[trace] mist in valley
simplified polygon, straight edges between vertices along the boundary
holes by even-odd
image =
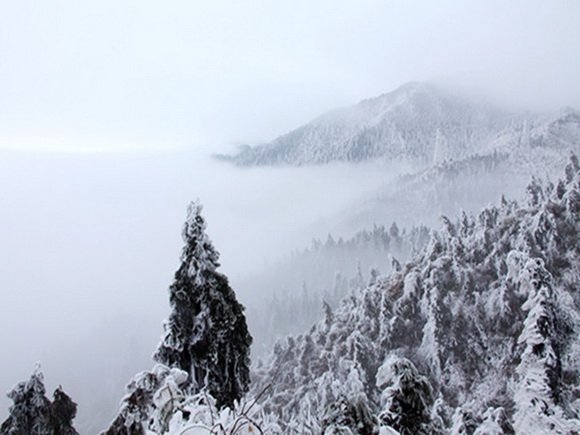
[[[371,193],[378,184],[395,175],[394,171],[373,164],[356,167],[341,165],[325,168],[241,169],[217,162],[205,154],[170,152],[79,154],[62,153],[2,152],[0,184],[14,187],[3,191],[0,218],[3,250],[0,262],[4,300],[1,306],[1,345],[5,352],[0,390],[6,391],[19,380],[27,378],[37,362],[41,362],[49,390],[60,383],[79,403],[78,427],[82,432],[91,433],[103,429],[113,417],[125,385],[134,373],[152,367],[151,355],[162,335],[162,324],[169,310],[167,289],[178,266],[182,246],[181,233],[187,204],[198,197],[202,203],[210,237],[220,253],[221,271],[230,277],[233,287],[250,274],[257,274],[292,251],[308,246],[312,238],[327,236],[316,227],[322,221],[329,219],[360,196]],[[271,289],[262,287],[238,290],[238,299],[248,306],[264,298]],[[9,400],[2,396],[2,416],[7,412]]]
[[[0,224],[3,228],[2,286],[6,297],[0,317],[1,345],[6,352],[0,388],[7,391],[17,380],[25,379],[38,361],[42,364],[48,390],[60,384],[79,402],[78,429],[89,434],[103,429],[113,417],[126,383],[136,372],[152,368],[151,355],[162,335],[162,325],[169,312],[167,289],[178,266],[182,246],[181,233],[187,204],[198,197],[202,201],[210,238],[220,253],[221,272],[227,275],[240,301],[246,306],[250,331],[255,337],[254,357],[263,357],[278,336],[305,331],[323,316],[322,301],[336,305],[354,286],[363,287],[372,277],[371,270],[384,274],[390,271],[392,259],[404,261],[425,244],[430,230],[424,226],[420,235],[392,240],[391,245],[377,247],[376,241],[339,247],[362,230],[372,231],[374,224],[383,226],[388,237],[393,223],[399,232],[409,232],[424,225],[438,225],[439,208],[423,209],[425,221],[403,219],[404,202],[389,201],[385,210],[366,226],[353,219],[353,206],[363,198],[373,198],[382,187],[417,167],[376,163],[353,165],[339,163],[323,167],[275,168],[237,168],[202,153],[180,152],[116,153],[87,154],[16,152],[3,152],[1,180],[3,186],[18,186],[3,192]],[[329,239],[339,244],[334,257],[312,247],[328,244]],[[277,327],[266,327],[275,314]],[[10,401],[2,397],[4,414]],[[295,316],[305,302],[301,318]]]

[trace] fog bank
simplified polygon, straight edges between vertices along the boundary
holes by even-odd
[[[42,362],[49,395],[59,383],[79,403],[78,428],[82,433],[93,433],[104,427],[113,414],[122,395],[122,387],[136,371],[152,366],[150,357],[162,332],[162,322],[169,312],[167,289],[178,266],[182,244],[181,230],[188,201],[200,197],[208,224],[207,232],[221,255],[222,271],[235,280],[294,249],[306,246],[315,235],[309,228],[315,223],[344,208],[357,197],[370,191],[394,173],[373,165],[275,169],[238,169],[193,152],[107,153],[83,154],[16,152],[3,151],[0,159],[0,237],[3,248],[0,252],[0,287],[3,302],[0,306],[0,345],[5,355],[0,382],[0,391],[6,391],[18,381],[27,379],[37,360]],[[5,419],[10,402],[3,395],[0,399],[0,418]],[[239,294],[240,301],[257,295]]]

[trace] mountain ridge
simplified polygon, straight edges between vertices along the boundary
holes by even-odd
[[[525,123],[525,119],[538,120],[540,115],[500,108],[486,102],[472,100],[432,84],[420,82],[410,82],[390,92],[360,101],[355,105],[331,110],[317,117],[313,120],[267,143],[251,147],[245,144],[236,155],[217,155],[216,158],[242,166],[270,166],[283,165],[296,166],[329,163],[335,161],[356,162],[377,159],[388,161],[403,160],[421,164],[429,164],[449,157],[462,158],[479,151],[507,130]]]

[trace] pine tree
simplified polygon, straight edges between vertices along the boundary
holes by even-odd
[[[460,407],[458,407],[455,411],[452,418],[452,426],[450,430],[450,435],[473,435],[477,429],[477,423],[474,418],[471,412],[465,410]]]
[[[381,397],[382,409],[380,416],[381,421],[394,428],[402,435],[421,434],[433,433],[430,423],[430,412],[433,401],[432,388],[427,378],[419,374],[414,364],[406,359],[393,356],[388,358],[380,368],[377,377],[377,386],[382,387],[389,385],[383,392]]]
[[[8,397],[14,402],[9,411],[10,415],[0,427],[0,435],[73,435],[78,434],[72,425],[76,410],[76,404],[64,393],[60,387],[54,392],[54,399],[53,403],[45,396],[46,391],[43,380],[43,375],[38,365],[28,381],[20,382],[8,393]]]
[[[444,228],[434,233],[426,247],[396,272],[377,281],[374,285],[353,293],[308,332],[278,345],[274,356],[257,371],[258,386],[270,385],[263,408],[285,430],[288,422],[306,415],[326,416],[320,422],[325,429],[305,433],[357,433],[351,422],[348,402],[361,395],[373,412],[380,412],[381,433],[446,433],[466,435],[504,433],[580,433],[578,376],[580,364],[578,325],[580,244],[580,163],[572,161],[567,167],[565,181],[552,185],[543,183],[529,189],[534,199],[527,206],[503,200],[500,207],[487,208],[475,218],[463,214],[459,223],[444,220]],[[377,316],[373,307],[379,308],[379,334],[371,327]],[[296,368],[308,367],[303,377]],[[313,343],[307,355],[300,350]],[[377,369],[376,361],[386,361]],[[346,393],[346,400],[336,393]]]
[[[73,435],[77,433],[71,424],[76,415],[77,407],[76,403],[61,389],[63,388],[59,386],[53,393],[53,400],[50,406],[50,426],[52,427],[53,433],[61,435]]]
[[[349,435],[353,434],[366,435],[374,435],[378,433],[376,419],[372,414],[363,396],[360,396],[354,400],[349,399],[344,395],[340,395],[337,400],[329,405],[322,420],[322,430],[324,435]]]
[[[551,283],[552,278],[540,259],[530,259],[522,271],[521,285],[528,288],[528,298],[522,308],[528,312],[518,343],[522,349],[521,360],[516,370],[519,377],[514,396],[517,405],[514,417],[514,426],[518,433],[525,433],[535,430],[558,434],[570,433],[572,429],[580,429],[578,420],[572,421],[566,420],[563,410],[559,407],[561,383],[561,368],[560,343],[566,336],[562,323],[561,315],[558,311]]]
[[[474,435],[511,435],[516,434],[506,415],[505,410],[501,407],[497,408],[489,408],[483,415],[483,423],[475,430]]]
[[[201,214],[202,206],[197,201],[190,204],[183,232],[184,246],[181,258],[181,265],[175,274],[175,279],[169,290],[172,311],[164,326],[165,334],[154,355],[154,359],[160,363],[186,371],[190,376],[188,391],[194,393],[206,389],[217,401],[217,407],[232,406],[235,400],[240,399],[249,388],[249,353],[252,339],[249,333],[243,312],[244,308],[237,300],[224,275],[217,272],[219,254],[215,249],[205,232],[206,224]]]
[[[183,402],[184,395],[179,387],[187,385],[188,373],[177,368],[170,368],[161,364],[156,364],[152,370],[139,373],[132,379],[126,387],[126,394],[121,403],[120,411],[107,430],[101,435],[144,435],[151,430],[163,434],[167,428],[167,423],[175,409]]]
[[[8,418],[2,425],[0,429],[0,433],[9,435],[26,434],[49,434],[47,417],[50,404],[49,400],[45,395],[46,392],[43,381],[43,375],[40,370],[39,366],[37,366],[28,381],[24,381],[17,384],[7,395],[14,403],[10,408],[10,414]]]

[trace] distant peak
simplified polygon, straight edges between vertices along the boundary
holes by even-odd
[[[377,97],[370,98],[362,101],[363,102],[369,102],[385,100],[385,99],[389,100],[409,97],[414,95],[429,94],[435,94],[437,87],[431,83],[418,81],[411,81],[404,84],[393,90],[383,94]]]
[[[426,92],[433,92],[436,88],[434,84],[427,82],[415,81],[411,81],[402,85],[398,88],[393,91],[393,93],[405,93]]]
[[[411,90],[424,89],[430,86],[428,83],[419,81],[410,81],[400,86],[394,91],[407,91]]]

